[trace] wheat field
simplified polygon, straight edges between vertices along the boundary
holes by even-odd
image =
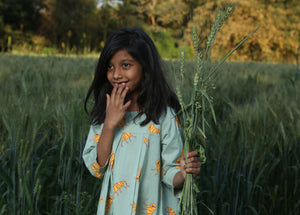
[[[97,60],[96,58],[42,56],[24,56],[0,54],[0,193],[0,214],[95,214],[102,182],[91,176],[84,166],[81,155],[89,127],[90,121],[83,107],[85,96],[92,79]],[[300,214],[300,80],[296,79],[296,66],[288,64],[249,63],[231,62],[223,65],[215,79],[214,89],[210,91],[217,120],[217,124],[208,119],[206,163],[202,168],[198,182],[201,192],[197,198],[199,214],[209,214],[207,207],[217,215],[254,214],[284,214],[289,215]],[[174,88],[179,70],[179,62],[165,61],[170,70],[169,78]],[[188,71],[193,72],[192,64],[186,62]],[[192,76],[184,80],[192,85]],[[190,89],[185,89],[187,95]]]

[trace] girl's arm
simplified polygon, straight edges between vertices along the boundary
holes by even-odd
[[[111,153],[112,144],[114,135],[114,129],[116,128],[108,124],[111,124],[109,123],[105,123],[104,121],[101,137],[100,135],[99,141],[97,145],[97,160],[98,164],[102,167],[104,166],[107,160]]]
[[[102,130],[102,126],[96,125],[91,125],[90,128],[84,149],[82,155],[82,157],[87,168],[93,176],[98,177],[96,178],[102,179],[106,171],[106,167],[101,168],[97,161],[97,143],[101,134]]]
[[[114,136],[114,131],[120,121],[121,121],[125,114],[127,109],[130,105],[132,101],[128,101],[124,106],[124,100],[126,95],[128,91],[128,89],[124,84],[119,87],[115,85],[112,91],[111,96],[107,94],[107,98],[106,115],[103,126],[102,132],[97,145],[97,162],[98,162],[100,166],[104,166],[111,153],[113,140]]]
[[[187,152],[189,167],[187,168],[186,160],[184,155],[182,156],[180,164],[181,164],[180,170],[182,171],[176,173],[173,180],[173,185],[175,189],[181,189],[183,186],[185,179],[186,173],[192,173],[193,175],[193,177],[195,177],[200,173],[201,163],[200,158],[197,151]]]

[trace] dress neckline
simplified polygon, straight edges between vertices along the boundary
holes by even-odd
[[[130,116],[134,116],[138,114],[140,112],[138,111],[128,111],[127,110],[126,115]]]

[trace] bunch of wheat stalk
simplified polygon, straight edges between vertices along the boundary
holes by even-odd
[[[205,44],[204,48],[200,49],[199,37],[195,28],[193,29],[192,33],[195,58],[194,63],[194,81],[191,96],[187,103],[182,99],[185,87],[184,85],[185,65],[184,60],[185,62],[184,52],[181,52],[180,67],[181,83],[176,89],[182,109],[177,113],[181,120],[181,135],[184,142],[184,154],[190,151],[198,150],[202,165],[206,162],[205,150],[206,144],[206,129],[209,125],[207,119],[211,116],[216,123],[216,119],[212,102],[212,97],[208,95],[208,91],[213,87],[212,78],[213,76],[219,68],[233,52],[243,44],[252,34],[256,32],[259,28],[255,30],[244,39],[221,60],[215,67],[209,68],[208,64],[215,39],[218,32],[225,21],[231,14],[234,8],[231,5],[222,10],[218,11],[216,15],[214,24],[211,29],[210,33]],[[196,179],[193,178],[192,174],[187,174],[181,195],[179,209],[182,215],[198,215],[197,204],[197,196],[199,190],[196,184]],[[207,208],[213,215],[213,212],[207,207]]]

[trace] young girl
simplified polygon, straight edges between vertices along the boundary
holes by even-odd
[[[196,151],[188,153],[189,168],[188,169],[182,151],[183,146],[180,135],[180,125],[175,113],[181,109],[176,95],[169,87],[164,76],[160,57],[153,42],[147,34],[138,28],[123,28],[112,34],[107,41],[99,60],[93,81],[86,98],[85,107],[92,94],[94,104],[90,114],[93,121],[83,154],[84,161],[91,174],[103,181],[97,215],[108,214],[120,215],[135,214],[174,214],[178,210],[179,194],[184,182],[186,173],[191,173],[195,176],[199,174],[201,163]]]

